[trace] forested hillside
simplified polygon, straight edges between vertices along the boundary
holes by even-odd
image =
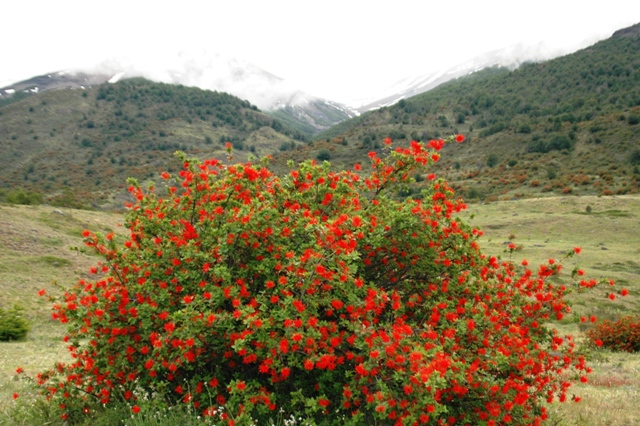
[[[131,79],[112,84],[107,83],[85,90],[57,90],[19,99],[0,108],[0,144],[3,154],[0,158],[0,187],[5,193],[18,189],[39,193],[52,202],[58,201],[71,205],[102,205],[109,202],[116,190],[123,190],[127,176],[142,180],[156,176],[164,169],[173,170],[178,164],[172,153],[178,149],[200,157],[225,157],[225,142],[232,142],[237,160],[246,159],[250,154],[259,157],[277,152],[283,143],[288,149],[302,143],[302,136],[282,123],[264,114],[248,102],[227,94],[168,84],[155,83],[142,79]]]
[[[332,161],[345,165],[358,161],[365,161],[368,150],[382,150],[382,141],[387,135],[398,141],[414,139],[425,140],[453,133],[464,133],[468,142],[450,149],[439,169],[449,169],[447,175],[469,199],[483,199],[488,197],[537,195],[548,192],[582,194],[617,194],[638,192],[640,185],[640,38],[637,25],[616,33],[609,39],[573,54],[542,63],[530,63],[512,71],[500,68],[485,70],[447,83],[427,93],[401,101],[394,106],[383,108],[342,123],[320,135],[313,151],[327,150]]]

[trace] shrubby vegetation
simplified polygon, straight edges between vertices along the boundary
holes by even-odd
[[[259,128],[266,125],[292,137],[303,139],[303,135],[284,124],[258,113],[258,108],[247,101],[226,93],[190,88],[179,85],[156,83],[140,78],[134,78],[121,81],[116,84],[102,83],[97,94],[97,100],[102,100],[119,105],[132,105],[137,106],[139,110],[152,110],[157,120],[164,121],[175,119],[182,119],[189,122],[198,119],[205,121],[210,121],[213,127],[228,125],[239,129],[252,127]],[[129,115],[121,109],[117,109],[111,123],[107,123],[107,129],[123,128],[129,131],[137,132],[145,129],[145,122],[149,121],[151,117]],[[92,123],[89,119],[87,126]]]
[[[84,231],[85,243],[103,257],[91,280],[83,280],[54,302],[54,318],[69,325],[67,341],[75,361],[37,376],[45,392],[63,406],[69,419],[126,400],[134,415],[144,415],[145,399],[187,405],[204,417],[232,424],[250,424],[292,414],[312,425],[384,423],[539,424],[546,418],[544,400],[569,400],[570,377],[587,378],[586,359],[576,352],[574,341],[546,327],[548,321],[561,318],[571,311],[564,297],[571,289],[556,280],[562,266],[554,259],[536,269],[483,255],[475,241],[481,233],[455,216],[466,207],[443,180],[431,178],[420,200],[395,201],[394,193],[438,158],[445,141],[432,139],[427,147],[415,141],[410,147],[393,149],[385,159],[371,153],[372,172],[364,177],[353,171],[331,172],[329,163],[305,162],[280,179],[261,164],[224,165],[216,159],[202,163],[182,157],[184,166],[176,183],[168,172],[162,176],[170,185],[166,200],[132,182],[130,190],[135,199],[126,221],[131,237],[119,245],[111,233],[105,236]],[[575,288],[589,288],[598,284],[576,276]]]
[[[450,184],[463,193],[471,186],[482,185],[487,199],[507,199],[536,196],[546,193],[586,195],[620,195],[640,192],[640,181],[632,173],[634,165],[628,159],[640,140],[640,128],[635,124],[640,116],[640,37],[635,27],[634,32],[620,33],[575,53],[540,63],[527,63],[514,70],[503,68],[486,69],[445,83],[429,91],[343,122],[318,135],[316,139],[336,141],[343,135],[360,142],[359,147],[373,151],[371,133],[390,135],[399,143],[437,138],[439,133],[465,133],[473,143],[463,147],[451,149],[451,158],[460,163],[460,173],[449,174]],[[486,162],[481,161],[491,153],[515,157],[520,161],[516,168],[486,167]],[[351,164],[357,151],[336,149],[332,154],[332,162]],[[554,163],[559,164],[557,179],[547,179],[540,171]],[[453,161],[445,161],[435,168],[440,172],[452,166]],[[577,182],[579,176],[588,176],[590,180]]]
[[[17,306],[7,309],[0,307],[0,341],[15,341],[24,339],[30,330],[29,322],[24,317],[24,311],[21,307]]]
[[[5,148],[6,154],[0,160],[0,187],[15,188],[22,187],[26,191],[36,191],[48,197],[55,196],[66,190],[72,190],[86,206],[106,205],[116,196],[122,196],[126,177],[132,176],[142,181],[151,177],[161,168],[169,170],[178,166],[165,151],[181,150],[196,156],[224,156],[224,143],[232,142],[243,158],[254,152],[263,155],[275,153],[279,144],[296,142],[291,138],[301,136],[287,125],[263,113],[248,102],[228,94],[175,85],[155,83],[139,78],[108,83],[81,92],[72,90],[49,91],[2,108],[4,130],[0,142]]]
[[[35,205],[41,204],[43,199],[42,194],[34,191],[26,191],[20,187],[16,189],[8,190],[0,190],[0,201],[10,204]]]
[[[636,315],[621,316],[617,321],[605,320],[597,324],[594,328],[587,330],[586,335],[593,344],[615,351],[636,352],[640,352],[640,316]]]
[[[640,89],[636,83],[640,78],[639,44],[636,37],[617,36],[600,42],[595,46],[576,53],[545,62],[524,64],[512,72],[505,68],[486,69],[463,78],[448,82],[426,93],[399,102],[395,105],[377,110],[336,126],[317,137],[324,138],[341,134],[348,127],[352,128],[358,126],[367,128],[380,123],[381,115],[391,124],[424,124],[430,115],[436,116],[441,127],[449,127],[448,114],[455,118],[456,125],[471,121],[482,138],[510,129],[524,133],[531,133],[534,129],[546,134],[557,132],[568,137],[573,124],[584,122],[590,122],[611,112],[630,111],[628,118],[629,125],[636,123],[640,101]]]

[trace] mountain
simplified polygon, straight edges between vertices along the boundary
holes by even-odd
[[[250,154],[259,157],[273,154],[281,149],[289,150],[304,144],[298,132],[264,113],[247,101],[228,94],[171,84],[157,83],[140,78],[128,79],[89,87],[83,77],[62,75],[45,81],[59,87],[64,83],[76,88],[49,90],[0,106],[0,189],[32,191],[44,194],[47,201],[100,207],[121,206],[127,176],[140,180],[155,179],[162,170],[177,171],[180,164],[171,154],[180,149],[192,156],[226,158],[225,142],[233,143],[235,161],[245,161]]]
[[[348,167],[357,162],[368,163],[367,154],[370,150],[382,151],[382,140],[388,135],[401,144],[413,139],[424,140],[462,132],[467,138],[466,143],[446,147],[443,159],[433,170],[445,175],[468,200],[540,196],[551,194],[584,194],[607,195],[640,192],[640,24],[615,32],[612,37],[569,55],[537,63],[526,63],[513,70],[503,67],[488,68],[447,82],[425,93],[402,100],[391,106],[380,108],[341,123],[318,135],[315,142],[304,150],[283,154],[282,160],[316,156],[322,149],[336,167]]]
[[[36,93],[59,88],[86,87],[107,82],[116,82],[122,79],[141,76],[157,82],[169,83],[228,93],[248,101],[270,114],[279,118],[307,135],[312,135],[326,129],[339,122],[354,116],[356,112],[343,105],[305,93],[291,86],[284,80],[248,62],[218,54],[214,55],[197,52],[181,52],[175,57],[169,57],[160,64],[147,65],[124,58],[108,60],[91,68],[81,71],[63,71],[35,77],[0,89],[0,99],[16,92]]]
[[[0,99],[9,99],[8,95],[12,95],[17,92],[37,93],[50,90],[74,88],[82,88],[89,87],[103,83],[109,80],[111,76],[104,74],[90,74],[79,72],[58,72],[56,73],[33,77],[23,81],[18,82],[4,88],[0,88]]]
[[[451,67],[407,77],[393,84],[374,96],[367,99],[358,100],[350,103],[351,108],[359,113],[365,112],[392,105],[400,101],[428,91],[450,80],[468,75],[487,68],[504,67],[512,70],[525,63],[538,62],[556,57],[560,55],[559,51],[542,43],[537,45],[529,46],[522,44],[513,45],[500,49],[487,52]]]
[[[383,152],[383,139],[389,135],[399,144],[463,133],[467,142],[445,147],[443,158],[432,170],[445,176],[467,200],[489,200],[564,194],[614,195],[640,192],[640,25],[618,31],[610,38],[569,55],[537,63],[525,63],[515,69],[492,66],[448,81],[430,90],[342,122],[317,135],[312,144],[306,144],[298,131],[292,129],[286,120],[263,114],[251,103],[228,94],[139,79],[123,79],[127,74],[104,73],[112,83],[93,84],[90,77],[101,74],[94,69],[85,75],[64,73],[27,83],[11,95],[0,98],[0,187],[6,192],[21,189],[43,193],[49,202],[79,202],[100,207],[119,206],[127,175],[146,181],[162,170],[176,171],[179,166],[169,153],[177,149],[188,151],[190,155],[224,157],[224,141],[234,143],[236,160],[245,160],[249,154],[274,155],[273,166],[284,173],[287,160],[329,159],[336,170],[368,161],[367,153],[372,150]],[[283,108],[274,115],[290,110],[288,117],[305,114],[291,104],[313,104],[313,99],[291,92],[282,99]],[[417,183],[401,195],[418,196],[423,176],[416,176]],[[51,80],[54,87],[73,86],[77,89],[41,90]],[[316,110],[330,116],[334,109],[315,103]],[[242,77],[240,81],[259,81]]]

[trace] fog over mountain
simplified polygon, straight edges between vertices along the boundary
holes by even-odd
[[[449,67],[439,67],[435,64],[433,69],[427,72],[417,73],[402,79],[387,87],[377,92],[372,91],[371,96],[346,103],[360,113],[394,104],[399,101],[428,91],[447,81],[490,67],[505,67],[513,70],[525,62],[539,62],[572,53],[580,49],[590,46],[598,41],[600,37],[592,37],[568,48],[561,48],[544,43],[529,45],[519,43],[484,53]]]
[[[135,55],[112,57],[92,65],[57,71],[47,76],[40,76],[7,86],[0,93],[0,98],[18,90],[29,90],[33,91],[98,84],[133,77],[144,77],[152,81],[177,84],[228,93],[249,101],[264,111],[277,112],[281,119],[308,134],[313,134],[326,129],[341,121],[367,111],[391,105],[399,101],[432,89],[449,80],[463,76],[487,67],[500,66],[513,69],[525,62],[536,62],[567,54],[597,42],[601,37],[593,36],[570,46],[559,47],[543,42],[532,45],[517,43],[467,59],[461,58],[460,62],[452,66],[446,66],[435,60],[426,70],[406,69],[409,76],[389,85],[380,83],[372,85],[364,98],[340,102],[323,98],[321,94],[307,93],[286,80],[243,59],[196,47],[175,49],[140,51]]]
[[[110,58],[94,66],[78,70],[90,74],[104,74],[114,76],[112,82],[122,78],[141,76],[153,81],[178,84],[216,91],[229,93],[251,102],[263,110],[270,110],[286,104],[297,105],[306,101],[301,91],[291,86],[284,80],[244,60],[217,53],[213,53],[202,50],[182,50],[177,52],[169,52],[160,56]]]
[[[183,49],[174,51],[168,50],[160,54],[147,53],[132,57],[121,56],[107,59],[94,65],[54,72],[12,84],[0,89],[0,97],[10,95],[16,91],[29,91],[34,92],[64,88],[77,88],[99,84],[106,82],[114,83],[122,79],[134,77],[143,77],[156,82],[176,84],[208,90],[229,93],[239,98],[247,100],[264,111],[280,113],[279,117],[291,125],[307,134],[313,134],[326,129],[339,122],[358,114],[344,105],[306,93],[291,85],[287,81],[264,70],[247,61],[223,54],[210,52],[203,49]]]

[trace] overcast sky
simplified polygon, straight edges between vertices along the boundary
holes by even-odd
[[[526,2],[495,0],[412,0],[379,1],[375,0],[207,0],[152,1],[140,0],[83,1],[67,0],[4,0],[0,5],[0,87],[37,75],[64,69],[90,66],[113,57],[127,57],[161,66],[162,60],[184,49],[224,53],[248,61],[312,94],[340,102],[366,96],[367,90],[384,88],[402,78],[457,64],[476,55],[515,44],[536,45],[566,53],[608,37],[616,30],[640,22],[640,0],[587,1],[583,0],[539,0]]]

